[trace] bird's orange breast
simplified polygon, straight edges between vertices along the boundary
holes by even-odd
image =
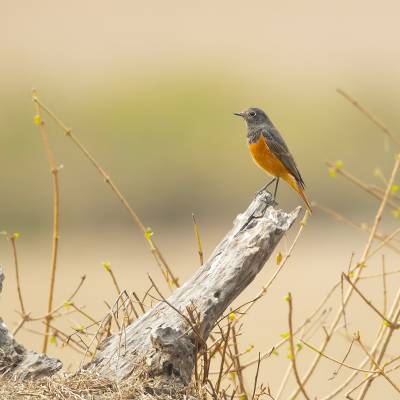
[[[270,174],[277,177],[282,177],[287,176],[288,172],[286,168],[283,164],[275,155],[269,148],[263,135],[261,134],[259,139],[257,142],[248,144],[250,152],[256,164],[261,168]]]

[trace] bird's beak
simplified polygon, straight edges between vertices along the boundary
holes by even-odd
[[[236,112],[232,114],[242,117],[244,117],[244,112]]]

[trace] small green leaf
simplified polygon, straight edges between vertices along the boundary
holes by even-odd
[[[234,321],[236,318],[236,314],[234,312],[230,312],[228,315],[228,319],[231,321]]]
[[[296,345],[297,351],[301,351],[303,347],[303,345],[299,342],[297,342]]]
[[[391,325],[389,321],[385,320],[384,319],[383,324],[385,327],[390,327]]]
[[[288,351],[287,358],[291,360],[295,359],[294,358],[294,357],[291,351]]]
[[[343,166],[343,162],[340,160],[336,160],[335,163],[335,168],[338,169],[342,168]]]
[[[289,332],[284,332],[279,335],[284,339],[288,339],[290,336]]]
[[[335,178],[336,176],[336,168],[331,168],[333,167],[329,168],[328,169],[328,174],[331,178]]]
[[[110,272],[111,270],[111,266],[110,262],[103,262],[102,265],[104,269],[106,272]]]
[[[154,234],[154,233],[151,229],[150,227],[147,227],[145,232],[145,236],[147,240],[150,240],[151,238]]]
[[[49,343],[53,345],[56,345],[57,343],[57,339],[56,334],[55,336],[54,334],[50,336],[49,339]]]
[[[12,238],[15,240],[19,238],[20,237],[20,233],[19,232],[15,232],[14,234],[13,232]]]
[[[391,187],[391,193],[394,194],[400,189],[400,186],[396,184],[393,184]]]
[[[67,310],[71,307],[73,303],[70,301],[66,300],[63,304],[63,307]]]
[[[40,125],[42,122],[41,116],[38,114],[36,114],[33,118],[33,120],[36,125]]]
[[[393,217],[397,219],[400,218],[400,208],[397,209],[392,211],[392,215],[395,216]]]
[[[255,345],[251,344],[246,348],[245,352],[246,350],[246,354],[247,353],[251,352],[254,348],[254,346]]]
[[[279,352],[275,349],[274,349],[271,354],[276,355],[274,356],[279,356]]]
[[[280,251],[276,256],[276,264],[279,266],[281,264],[283,257],[282,253]]]
[[[284,296],[284,300],[288,302],[290,299],[290,295],[288,294]]]

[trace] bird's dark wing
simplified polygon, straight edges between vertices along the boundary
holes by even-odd
[[[300,173],[292,156],[284,140],[277,129],[273,125],[262,129],[262,133],[264,137],[269,148],[274,154],[283,164],[293,176],[304,190],[305,185]]]

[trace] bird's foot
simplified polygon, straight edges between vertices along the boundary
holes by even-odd
[[[278,178],[275,178],[273,179],[265,185],[259,190],[255,193],[255,197],[259,196],[261,193],[265,192],[268,187],[274,183],[277,179]],[[272,193],[271,194],[272,196]]]
[[[278,204],[273,197],[272,193],[269,193],[271,192],[265,190],[265,188],[261,188],[263,189],[257,193],[256,196],[260,195],[259,194],[267,192],[270,196],[265,196],[260,199],[264,204],[262,208],[263,209],[258,209],[253,212],[248,218],[240,230],[242,231],[246,229],[250,224],[252,222],[255,220],[263,218],[268,207],[271,206],[277,206]]]

